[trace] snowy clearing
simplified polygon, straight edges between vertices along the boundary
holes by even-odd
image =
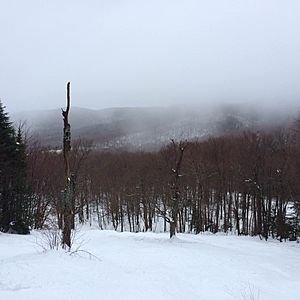
[[[300,299],[300,245],[292,242],[282,243],[275,241],[262,241],[257,238],[219,235],[197,235],[179,234],[175,239],[169,240],[167,233],[120,233],[112,231],[82,230],[77,242],[82,244],[79,251],[71,255],[61,250],[41,251],[41,234],[35,231],[29,236],[0,234],[0,300],[30,300],[51,299],[55,300],[100,299],[191,299],[248,299],[293,300]]]

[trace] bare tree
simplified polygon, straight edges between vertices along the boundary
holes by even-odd
[[[64,175],[65,187],[63,201],[63,232],[62,243],[64,249],[66,247],[71,248],[71,231],[73,222],[72,220],[73,216],[72,207],[72,196],[74,188],[74,180],[71,178],[70,165],[71,137],[71,127],[69,123],[70,97],[70,81],[67,84],[67,106],[66,111],[62,110],[63,119],[64,123],[63,136],[63,145],[64,167]]]
[[[169,170],[170,178],[168,185],[170,189],[166,196],[166,202],[162,210],[158,205],[157,209],[159,212],[170,225],[170,238],[176,235],[176,231],[178,220],[178,216],[180,211],[181,199],[181,189],[180,184],[182,175],[181,170],[183,159],[183,155],[185,150],[187,146],[187,142],[176,142],[173,140],[171,140],[171,144],[166,148],[161,151],[161,153]]]

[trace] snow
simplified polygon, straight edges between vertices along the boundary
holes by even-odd
[[[187,299],[191,300],[212,299],[254,299],[291,300],[300,299],[300,245],[294,242],[280,243],[276,241],[263,241],[258,238],[203,234],[199,235],[179,234],[170,240],[168,233],[120,233],[112,231],[106,231],[81,229],[71,254],[61,250],[53,250],[43,251],[39,245],[44,242],[42,233],[35,232],[27,236],[0,234],[0,299],[7,300],[27,299],[31,300],[104,299],[165,299]]]

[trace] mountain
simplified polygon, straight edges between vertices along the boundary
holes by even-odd
[[[111,108],[99,110],[93,110],[84,108],[72,107],[70,111],[70,121],[73,139],[82,138],[92,140],[94,145],[97,149],[150,150],[156,150],[173,139],[178,140],[198,140],[213,135],[219,135],[247,129],[257,130],[263,127],[268,128],[276,126],[285,126],[294,117],[291,111],[276,110],[257,108],[238,104],[232,105],[207,106],[203,107],[180,106],[166,107],[145,107]],[[24,112],[11,115],[14,122],[25,121],[32,134],[44,144],[53,147],[59,147],[62,143],[62,118],[60,109]]]

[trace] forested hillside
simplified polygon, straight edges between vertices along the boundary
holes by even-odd
[[[191,140],[196,141],[205,139],[211,136],[217,136],[232,132],[244,130],[268,130],[275,127],[286,127],[296,116],[297,109],[293,106],[278,109],[268,105],[257,107],[250,104],[239,104],[214,104],[199,106],[195,105],[158,107],[127,107],[96,110],[73,107],[70,116],[70,121],[72,125],[72,138],[77,139],[82,138],[92,140],[94,148],[98,150],[123,151],[156,151],[169,143],[170,139],[181,140]],[[60,109],[54,110],[30,111],[12,114],[12,119],[17,123],[25,121],[32,134],[45,146],[50,146],[54,148],[61,148],[61,119]]]
[[[154,152],[110,150],[100,150],[94,147],[92,140],[78,139],[73,141],[70,156],[70,167],[73,184],[72,197],[72,211],[73,227],[78,223],[98,224],[100,229],[111,228],[120,231],[171,231],[171,237],[176,232],[187,232],[198,233],[206,231],[217,232],[233,232],[239,235],[258,235],[266,239],[273,238],[294,240],[299,236],[300,152],[299,123],[294,121],[289,128],[268,129],[268,131],[235,130],[216,137],[209,137],[198,142],[186,140],[182,141],[170,140],[169,144]],[[1,210],[2,230],[7,231],[12,223],[18,221],[37,229],[41,229],[56,224],[61,229],[63,222],[64,165],[62,151],[42,146],[38,140],[31,140],[28,145],[26,157],[19,151],[25,151],[25,144],[18,150],[23,141],[20,129],[17,136],[3,110],[2,133],[12,140],[7,140],[13,151],[8,150],[3,154],[9,158],[16,150],[23,158],[22,166],[27,175],[26,183],[16,183],[16,189],[9,183],[1,185],[8,188],[10,193],[17,193],[22,186],[22,195],[7,203],[12,207],[8,209],[3,199]],[[11,167],[13,174],[23,174],[18,165]],[[21,210],[23,214],[14,216]],[[6,173],[3,164],[2,173]]]
[[[98,223],[100,228],[111,228],[122,231],[168,230],[174,208],[175,187],[177,196],[176,225],[178,232],[232,232],[243,235],[259,235],[265,238],[294,239],[299,235],[299,217],[300,147],[297,128],[293,127],[288,131],[279,130],[271,133],[245,131],[238,134],[213,137],[201,142],[172,142],[157,152],[120,152],[92,151],[89,143],[82,140],[74,142],[71,156],[72,166],[76,180],[73,209],[75,219],[82,223]],[[28,158],[29,180],[34,192],[33,212],[35,216],[34,228],[43,228],[49,216],[61,219],[61,199],[63,168],[61,152],[32,146]],[[175,171],[182,144],[184,151],[176,185],[174,186]]]

